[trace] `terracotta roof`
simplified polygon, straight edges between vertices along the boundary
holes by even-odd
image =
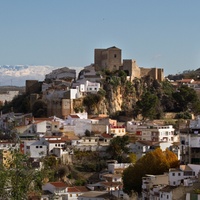
[[[74,187],[69,187],[67,188],[68,192],[73,193],[79,193],[88,192],[89,190],[87,187],[83,186],[72,186]]]
[[[68,192],[72,192],[76,193],[81,192],[75,187],[68,187],[67,191],[68,189]]]
[[[47,140],[48,143],[64,143],[68,140]]]
[[[57,188],[66,188],[67,186],[67,184],[62,182],[49,182],[49,183]]]
[[[81,192],[88,192],[89,190],[87,187],[83,186],[75,186],[75,188],[79,190]]]
[[[81,118],[77,115],[68,115],[71,116],[73,118]]]
[[[105,133],[102,133],[101,136],[105,138],[114,138],[110,135]]]

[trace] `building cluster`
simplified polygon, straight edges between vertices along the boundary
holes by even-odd
[[[163,78],[163,69],[151,68],[147,69],[138,67],[135,60],[122,60],[121,55],[121,49],[114,47],[106,49],[95,49],[94,56],[94,63],[82,69],[76,78],[76,71],[66,67],[55,70],[51,73],[46,75],[44,82],[39,82],[35,80],[26,80],[26,93],[30,95],[30,105],[32,106],[37,99],[41,97],[47,104],[47,110],[48,118],[34,118],[31,113],[25,114],[12,112],[0,115],[0,128],[2,135],[13,134],[13,141],[4,140],[0,141],[0,149],[2,153],[1,159],[4,167],[9,167],[9,162],[12,158],[11,153],[12,150],[18,150],[23,154],[28,155],[39,171],[43,166],[40,158],[53,155],[64,164],[73,164],[74,152],[79,151],[84,152],[88,151],[97,152],[103,158],[106,154],[111,141],[117,136],[121,137],[125,135],[129,136],[130,140],[128,146],[131,152],[135,154],[137,160],[149,152],[159,147],[164,151],[168,148],[176,154],[181,164],[179,169],[170,169],[167,173],[159,175],[154,175],[148,174],[143,178],[142,185],[142,194],[141,199],[146,200],[168,200],[185,198],[189,200],[195,196],[196,199],[200,197],[195,191],[200,185],[199,179],[200,161],[200,117],[194,120],[189,121],[184,129],[177,130],[171,125],[156,124],[151,122],[147,123],[139,121],[128,121],[122,123],[112,119],[106,115],[88,116],[87,112],[75,112],[73,108],[74,100],[83,97],[89,93],[97,93],[101,87],[102,76],[98,72],[102,70],[114,71],[119,70],[124,70],[130,80],[144,76],[149,75],[162,82]],[[40,198],[42,200],[58,199],[59,200],[93,200],[116,199],[129,199],[128,195],[123,192],[123,183],[122,178],[123,170],[128,167],[131,163],[118,163],[115,161],[107,161],[107,169],[99,174],[98,180],[88,182],[85,186],[74,186],[60,181],[56,182],[47,182],[42,187],[42,194]],[[184,80],[179,83],[184,85]]]
[[[0,115],[0,127],[5,133],[10,132],[16,134],[15,142],[3,141],[0,142],[0,149],[2,152],[2,162],[5,167],[9,167],[10,153],[11,149],[18,149],[24,154],[28,155],[37,165],[37,169],[42,168],[41,158],[52,155],[60,159],[63,164],[72,164],[75,150],[84,151],[93,151],[98,152],[102,156],[106,155],[106,150],[109,145],[111,140],[117,136],[129,135],[130,139],[129,147],[131,152],[135,154],[138,160],[147,153],[159,147],[164,151],[167,148],[174,152],[180,160],[180,168],[176,169],[170,169],[167,173],[159,175],[154,175],[148,174],[143,178],[142,187],[142,199],[162,199],[160,200],[177,198],[180,199],[191,199],[192,195],[198,197],[196,190],[200,187],[199,177],[200,163],[199,157],[200,147],[200,117],[189,121],[184,129],[175,130],[172,125],[158,125],[154,123],[146,123],[138,121],[128,121],[122,124],[104,115],[96,117],[88,117],[87,113],[76,113],[68,115],[66,119],[62,119],[54,116],[47,118],[34,118],[31,114],[9,113]],[[117,198],[128,199],[128,197],[123,191],[122,173],[124,169],[128,167],[131,163],[119,163],[113,161],[107,163],[108,166],[106,171],[102,171],[99,175],[99,181],[89,183],[83,187],[74,186],[61,182],[49,182],[43,185],[43,193],[41,198],[51,199],[53,195],[61,199],[86,199],[86,200],[98,198],[102,199]]]
[[[158,125],[151,123],[145,123],[133,121],[129,121],[125,123],[121,123],[115,120],[109,118],[109,116],[102,115],[93,117],[88,117],[87,113],[76,113],[68,115],[66,119],[62,119],[55,116],[47,118],[34,118],[31,114],[9,113],[0,115],[0,127],[5,133],[10,131],[12,133],[16,135],[16,142],[2,141],[0,143],[0,148],[2,152],[3,163],[5,167],[9,167],[10,149],[18,149],[24,154],[28,155],[38,165],[34,165],[39,169],[42,167],[41,158],[52,155],[61,160],[62,164],[73,164],[74,151],[78,150],[83,152],[88,151],[93,151],[98,152],[100,156],[104,157],[111,140],[117,136],[121,136],[126,135],[130,136],[130,140],[129,146],[131,152],[135,153],[137,159],[141,158],[142,156],[158,147],[164,150],[167,148],[171,149],[181,159],[183,158],[179,142],[180,135],[176,133],[175,129],[170,125]],[[60,182],[49,182],[43,186],[43,194],[42,198],[50,199],[52,196],[56,196],[61,199],[94,199],[96,198],[109,199],[110,195],[114,198],[128,199],[128,197],[123,191],[122,173],[124,169],[128,167],[131,163],[117,163],[114,161],[108,163],[107,171],[103,171],[99,176],[99,181],[89,183],[84,187],[76,187]],[[191,121],[191,123],[196,125],[197,121]],[[134,140],[131,140],[132,136],[134,136]]]
[[[89,93],[97,93],[102,86],[102,80],[104,80],[101,74],[102,71],[108,71],[112,72],[118,70],[123,70],[127,73],[127,78],[132,81],[133,79],[142,77],[148,75],[157,80],[162,81],[164,78],[164,73],[163,69],[151,68],[142,68],[137,66],[136,61],[130,60],[122,60],[122,54],[121,49],[116,47],[112,47],[105,49],[94,49],[94,63],[88,66],[84,67],[77,76],[75,70],[64,67],[59,69],[53,70],[50,74],[46,74],[44,82],[39,82],[36,80],[26,80],[26,93],[31,94],[31,106],[40,97],[42,92],[42,98],[47,104],[47,115],[51,116],[55,115],[62,118],[66,118],[69,114],[74,112],[74,100],[78,99],[85,96]]]

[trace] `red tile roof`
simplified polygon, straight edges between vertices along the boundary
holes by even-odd
[[[46,142],[51,143],[65,143],[67,141],[59,140],[49,140]]]
[[[88,192],[89,190],[87,187],[83,186],[75,186],[76,188],[77,189],[81,192]]]
[[[122,183],[120,182],[101,182],[102,185],[109,187],[114,187],[122,185]]]
[[[87,187],[83,186],[76,186],[72,187],[68,187],[68,192],[73,192],[71,193],[75,192],[73,193],[79,193],[88,192],[89,190]]]
[[[79,191],[77,188],[73,187],[68,187],[67,191],[68,189],[68,192],[71,192],[78,193]]]
[[[66,188],[67,186],[67,184],[62,182],[49,182],[50,184],[57,188]]]
[[[105,138],[114,138],[110,135],[105,133],[102,133],[101,136]]]
[[[72,119],[73,118],[81,118],[77,115],[70,115]]]

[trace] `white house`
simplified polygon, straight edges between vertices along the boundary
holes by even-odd
[[[107,200],[110,199],[108,198],[113,199],[113,197],[114,197],[112,193],[105,191],[89,191],[91,192],[87,192],[83,194],[78,197],[78,200]]]
[[[134,133],[135,133],[137,128],[141,123],[136,121],[127,121],[126,126],[126,128],[127,132]]]
[[[159,190],[159,200],[173,200],[173,190],[177,188],[174,186],[168,186],[170,185],[166,186]]]
[[[60,182],[49,182],[42,186],[42,190],[46,190],[51,192],[51,193],[56,195],[60,197],[61,200],[67,200],[67,189],[68,185],[66,183]]]
[[[166,173],[162,175],[148,175],[148,174],[144,177],[142,179],[142,198],[143,200],[148,198],[153,199],[159,200],[159,196],[156,194],[159,194],[159,190],[168,185],[169,178],[167,173]]]
[[[172,125],[168,125],[162,126],[155,125],[151,124],[153,125],[142,125],[137,127],[136,132],[136,136],[137,136],[139,140],[145,140],[157,142],[161,142],[162,141],[171,143],[180,141],[179,140],[179,136],[177,135],[175,135],[175,130]]]
[[[0,141],[0,150],[12,150],[17,149],[15,150],[19,149],[19,145],[20,147],[19,143],[17,143],[6,141]]]
[[[40,158],[47,155],[47,144],[46,146],[43,142],[39,141],[37,141],[31,144],[30,145],[30,157],[33,158]]]
[[[23,143],[24,154],[30,155],[30,148],[31,150],[30,146],[34,143],[38,141],[36,140],[24,140]]]
[[[85,186],[76,186],[72,187],[62,182],[49,182],[42,186],[42,190],[44,191],[48,191],[55,195],[56,195],[57,199],[62,200],[77,200],[79,196],[89,191]]]
[[[131,163],[109,163],[108,166],[108,172],[113,174],[117,172],[116,171],[120,172],[124,172],[122,171],[131,165]]]
[[[64,67],[62,68],[56,69],[54,70],[50,73],[46,75],[45,74],[45,79],[54,79],[52,80],[59,79],[71,79],[71,80],[76,78],[76,70],[72,69],[67,68],[69,67]]]
[[[42,138],[41,137],[41,141],[46,145],[47,145],[48,152],[47,153],[48,155],[53,154],[53,149],[56,148],[62,148],[66,147],[66,143],[69,139],[65,137],[51,136],[46,136]]]
[[[78,144],[74,147],[77,149],[78,149],[82,151],[97,151],[98,149],[99,144],[98,146],[99,137],[92,136],[92,137],[83,136],[78,142]]]
[[[196,178],[194,177],[198,175],[196,174],[195,173],[196,170],[196,173],[200,171],[200,165],[190,165],[193,166],[195,169],[195,171],[188,165],[180,165],[180,168],[178,169],[170,169],[169,172],[169,185],[173,186],[177,186],[181,184],[181,183],[187,186],[188,184],[188,186],[193,184],[190,178]]]

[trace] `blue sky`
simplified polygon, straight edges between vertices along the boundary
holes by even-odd
[[[122,50],[122,55],[123,59],[135,59],[139,67],[153,67],[164,68],[165,75],[178,73],[188,69],[193,70],[200,68],[200,0],[189,1],[181,0],[78,0],[0,0],[0,65],[15,65],[19,64],[26,65],[51,65],[57,67],[61,66],[76,67],[83,67],[94,62],[94,48],[107,48],[112,46],[116,46]]]

